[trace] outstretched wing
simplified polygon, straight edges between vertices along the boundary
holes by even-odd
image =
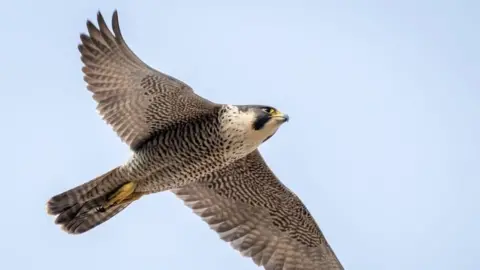
[[[215,104],[195,94],[191,87],[181,81],[160,72],[148,66],[133,53],[124,40],[120,30],[117,11],[114,11],[112,19],[113,34],[109,29],[101,13],[97,12],[98,28],[90,21],[86,21],[89,34],[81,34],[81,43],[78,48],[81,54],[81,59],[84,64],[82,69],[88,89],[93,93],[93,97],[98,103],[97,109],[99,113],[121,138],[125,142],[133,149],[137,147],[155,133],[172,124],[193,119],[198,116],[211,112]]]
[[[279,181],[264,161],[259,152],[256,150],[245,158],[210,176],[202,182],[172,190],[181,199],[214,230],[220,235],[221,239],[228,242],[245,256],[251,257],[256,264],[262,266],[267,270],[339,270],[344,269],[324,237],[315,221],[299,198]]]

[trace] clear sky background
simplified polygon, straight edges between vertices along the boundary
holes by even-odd
[[[0,257],[3,269],[155,269],[184,270],[188,269],[237,270],[258,269],[250,259],[243,258],[226,244],[169,191],[145,197],[108,222],[81,236],[71,236],[60,230],[45,212],[45,203],[51,196],[89,180],[124,162],[130,155],[129,150],[95,112],[95,104],[83,81],[78,50],[79,33],[86,31],[85,19],[95,19],[97,10],[101,10],[109,23],[113,9],[118,8],[123,34],[134,51],[149,64],[188,83],[201,95],[217,102],[239,104],[270,104],[289,114],[292,120],[260,149],[268,163],[283,182],[300,196],[315,218],[346,269],[369,270],[480,270],[480,200],[478,196],[480,188],[480,73],[479,1],[297,1],[232,1],[230,6],[223,1],[31,1],[2,1],[0,21],[0,111],[2,151],[1,157]]]

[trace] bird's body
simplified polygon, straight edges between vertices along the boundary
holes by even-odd
[[[137,179],[137,192],[152,193],[162,191],[191,183],[213,172],[226,166],[256,149],[261,144],[260,140],[250,140],[248,124],[242,124],[237,106],[220,106],[211,114],[206,115],[193,122],[181,124],[156,135],[135,151],[132,157],[122,168],[124,175],[132,179]],[[249,122],[254,120],[249,118]]]
[[[78,215],[83,212],[94,211],[105,213],[105,204],[113,206],[132,201],[145,195],[180,187],[199,181],[208,175],[229,165],[237,160],[242,158],[257,148],[268,135],[263,134],[264,131],[256,131],[251,128],[255,115],[241,106],[227,105],[212,106],[211,111],[198,115],[191,121],[173,124],[154,134],[140,145],[136,146],[130,159],[124,164],[105,176],[53,197],[50,201],[49,209],[53,214],[62,211],[74,204],[81,204],[96,198],[99,202],[94,209],[86,208],[79,208],[75,217],[81,216],[85,221],[80,223],[80,219],[68,220],[63,227],[72,233],[82,233],[107,220],[89,220],[89,215]],[[125,187],[119,194],[117,190],[125,185]],[[61,224],[66,222],[60,218]],[[103,201],[98,199],[104,197]]]
[[[112,19],[113,33],[108,29],[101,13],[97,16],[99,29],[87,20],[88,35],[82,34],[79,48],[84,66],[82,70],[89,89],[98,105],[98,112],[132,151],[132,157],[125,163],[90,181],[52,197],[47,204],[48,214],[57,215],[56,222],[68,233],[81,234],[105,222],[120,212],[133,202],[148,194],[171,190],[181,198],[215,230],[235,248],[268,270],[287,269],[307,270],[322,269],[343,269],[308,211],[299,198],[278,181],[261,157],[257,149],[261,144],[273,136],[281,125],[288,120],[288,116],[269,106],[216,104],[196,95],[188,85],[145,64],[127,46],[120,31],[117,12]]]

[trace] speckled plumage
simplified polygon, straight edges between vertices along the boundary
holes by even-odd
[[[208,223],[226,241],[267,270],[284,270],[343,269],[309,212],[297,196],[286,188],[273,174],[260,156],[257,147],[274,135],[281,124],[289,118],[270,106],[216,104],[195,94],[191,87],[181,81],[148,66],[133,53],[125,42],[120,31],[116,10],[112,19],[113,34],[108,28],[100,12],[97,16],[98,28],[87,20],[88,35],[82,33],[79,48],[87,87],[92,93],[99,113],[118,135],[132,150],[132,157],[124,164],[90,181],[52,197],[47,204],[48,214],[57,215],[56,221],[67,233],[80,234],[92,229],[119,213],[134,201],[148,194],[167,190],[171,190]]]
[[[224,168],[206,176],[197,183],[171,190],[189,207],[215,230],[223,240],[228,242],[245,256],[251,257],[256,264],[262,266],[267,270],[342,270],[342,266],[308,210],[298,197],[280,182],[265,162],[257,149],[247,156]]]

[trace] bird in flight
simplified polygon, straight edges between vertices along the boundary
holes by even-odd
[[[105,222],[145,195],[170,190],[208,224],[220,237],[243,255],[251,258],[258,265],[267,270],[335,270],[343,268],[312,216],[299,198],[279,181],[263,159],[257,148],[274,135],[282,124],[288,121],[289,117],[272,106],[217,104],[195,94],[192,88],[183,82],[148,66],[127,45],[120,30],[118,14],[115,9],[112,19],[112,32],[108,27],[101,13],[97,14],[98,27],[87,19],[88,34],[80,34],[81,43],[78,47],[84,65],[82,69],[87,86],[97,104],[98,113],[132,151],[132,157],[125,163],[85,183],[52,197],[47,203],[47,213],[56,216],[55,223],[69,234],[82,234]]]

